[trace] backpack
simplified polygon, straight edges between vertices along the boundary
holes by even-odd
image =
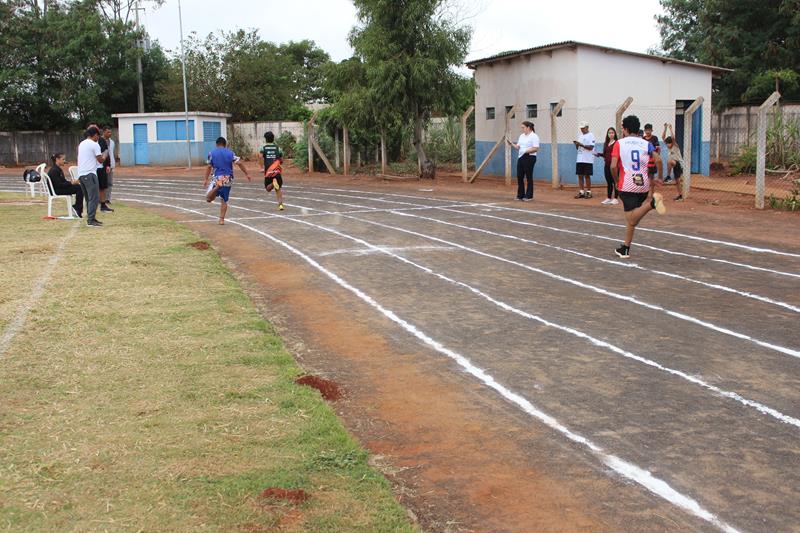
[[[26,169],[23,174],[23,180],[28,183],[33,183],[41,181],[41,175],[33,169]]]

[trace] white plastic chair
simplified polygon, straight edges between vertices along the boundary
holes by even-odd
[[[48,218],[53,218],[53,208],[52,210],[53,203],[63,198],[66,202],[67,212],[67,216],[57,218],[71,220],[77,218],[77,215],[72,207],[73,203],[73,195],[58,195],[56,194],[51,180],[49,176],[46,172],[42,171],[40,174],[42,177],[42,183],[47,194],[48,204]]]
[[[37,183],[39,184],[39,190],[43,196],[47,194],[45,189],[44,182],[43,178],[39,182],[29,182],[30,194],[33,199],[36,194]],[[44,170],[46,166],[46,163],[42,163],[36,167],[36,171],[40,176],[44,174]]]
[[[77,180],[79,179],[78,172],[78,167],[76,166],[69,166],[68,171],[72,180]]]

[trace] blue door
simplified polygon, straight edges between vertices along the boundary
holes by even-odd
[[[149,164],[148,145],[148,139],[147,124],[134,124],[134,165],[145,165]]]
[[[702,165],[702,118],[703,106],[700,106],[695,112],[692,117],[692,139],[690,140],[691,158],[691,173],[701,173]],[[683,139],[684,127],[684,111],[694,102],[691,100],[678,100],[676,104],[675,131],[675,136],[682,153],[686,153],[686,144]]]

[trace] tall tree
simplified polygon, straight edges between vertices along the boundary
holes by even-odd
[[[733,68],[734,72],[726,75],[718,82],[717,105],[722,107],[744,103],[758,103],[768,96],[777,83],[786,97],[793,99],[800,98],[800,90],[792,73],[800,68],[800,0],[660,0],[665,13],[657,17],[664,52],[671,57]]]
[[[470,29],[456,24],[445,0],[354,0],[359,23],[351,32],[350,41],[356,53],[364,62],[370,92],[377,106],[393,110],[413,124],[413,145],[422,164],[424,177],[435,177],[435,168],[425,152],[422,140],[424,125],[434,111],[449,112],[454,108],[458,91],[458,76],[452,68],[462,65],[467,53],[471,35]]]

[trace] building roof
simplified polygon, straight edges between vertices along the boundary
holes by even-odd
[[[112,118],[128,118],[151,117],[185,117],[186,113],[182,111],[178,112],[165,112],[141,113],[128,113],[112,114]],[[202,116],[213,117],[228,118],[232,116],[231,114],[213,112],[191,111],[187,114],[192,117]]]
[[[559,49],[583,47],[598,49],[607,53],[627,55],[659,61],[665,64],[676,64],[710,70],[715,74],[720,74],[733,71],[731,69],[676,59],[667,57],[641,53],[603,46],[573,41],[565,41],[521,50],[503,52],[489,57],[468,61],[465,65],[473,70],[480,65],[493,63],[499,61],[509,60],[538,53],[548,52]]]

